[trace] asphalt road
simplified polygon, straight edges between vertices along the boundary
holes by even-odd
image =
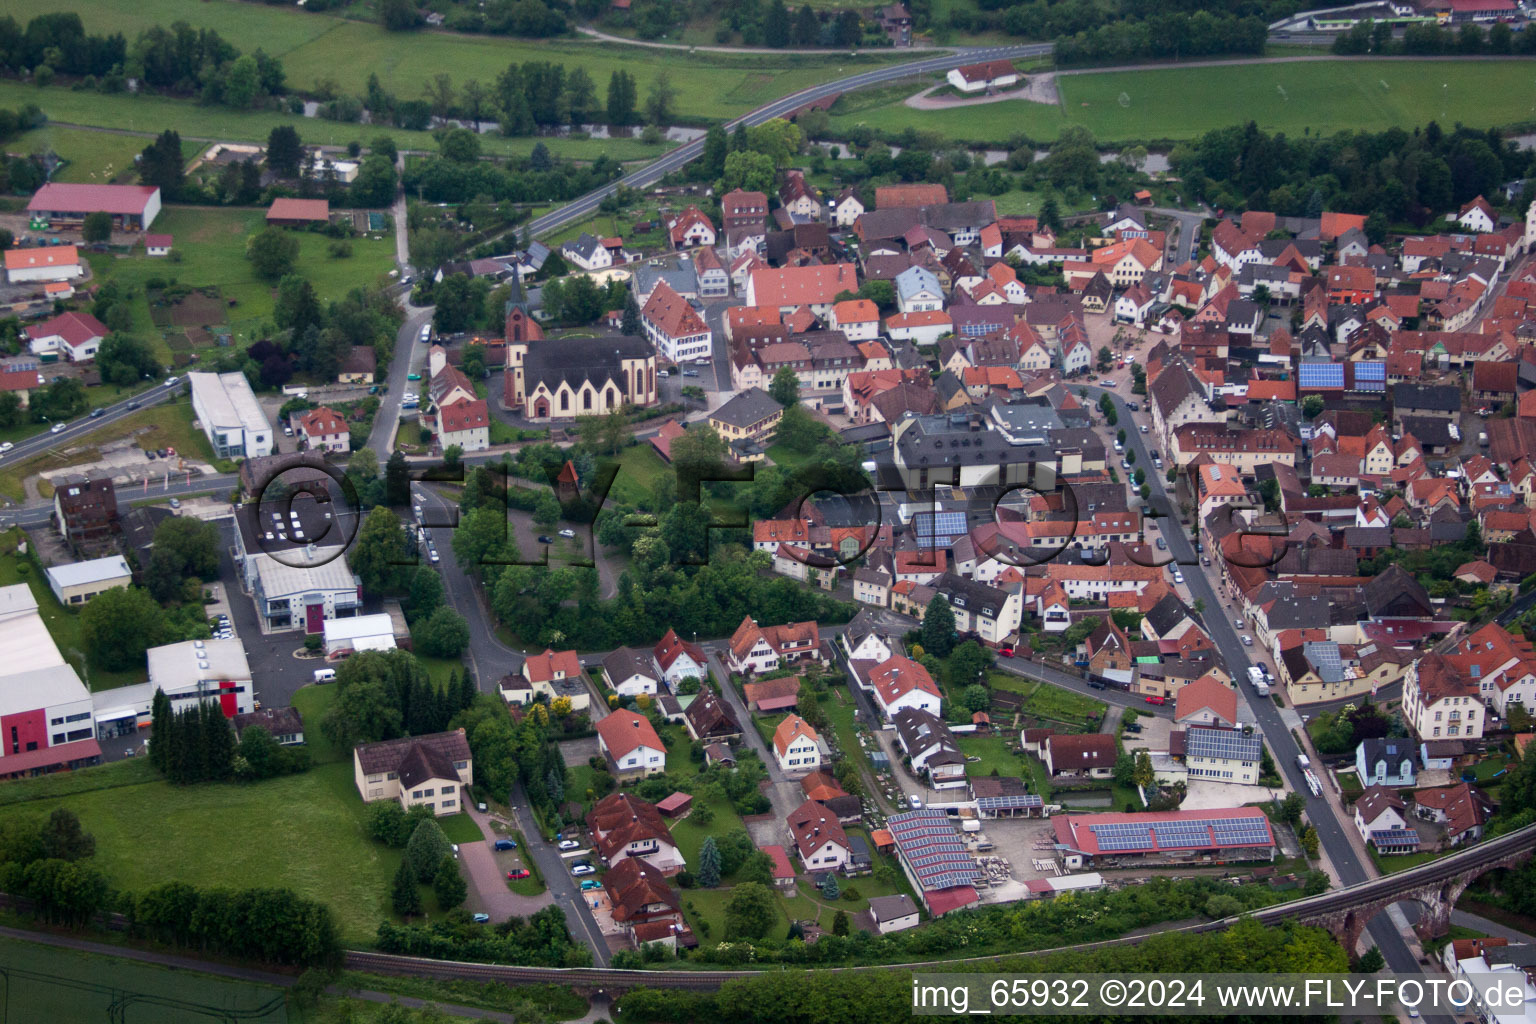
[[[777,117],[781,117],[810,102],[851,90],[897,80],[921,73],[945,70],[980,61],[999,59],[1022,59],[1050,53],[1051,43],[999,47],[959,49],[943,56],[888,66],[807,88],[774,101],[726,124],[728,132],[740,124],[755,126]],[[536,237],[566,226],[589,215],[597,209],[603,198],[623,187],[643,189],[697,158],[703,150],[703,138],[676,148],[657,160],[577,199],[567,205],[529,222],[527,232]]]
[[[1342,884],[1351,885],[1371,878],[1342,830],[1354,825],[1338,820],[1328,800],[1312,796],[1296,759],[1302,751],[1281,718],[1279,708],[1269,699],[1248,700],[1247,669],[1253,664],[1232,623],[1228,606],[1222,599],[1211,577],[1219,571],[1215,565],[1202,570],[1188,532],[1178,523],[1176,503],[1166,490],[1163,474],[1149,471],[1146,479],[1152,488],[1151,507],[1166,516],[1159,524],[1175,562],[1187,570],[1184,577],[1191,599],[1203,601],[1205,627],[1233,676],[1240,700],[1248,705],[1251,720],[1257,723],[1272,751],[1277,765],[1295,791],[1307,797],[1306,818],[1317,830],[1321,845]],[[1368,931],[1392,971],[1419,973],[1422,967],[1385,912],[1373,919]],[[1118,393],[1089,386],[1090,398],[1095,404],[1100,393],[1110,393],[1121,423],[1127,424],[1127,441],[1136,453],[1138,466],[1152,467],[1146,436],[1132,426],[1133,416]]]
[[[516,782],[509,795],[509,803],[525,841],[523,853],[532,859],[543,877],[554,904],[565,912],[569,929],[577,941],[583,942],[592,949],[595,966],[608,967],[610,960],[609,951],[591,910],[581,895],[578,881],[570,873],[570,863],[562,857],[555,846],[543,840],[520,782]],[[597,857],[595,850],[589,851],[591,859]]]
[[[174,385],[161,384],[139,394],[101,408],[102,415],[95,417],[85,416],[66,423],[65,428],[57,433],[46,431],[36,436],[15,444],[13,448],[0,456],[0,468],[82,438],[100,428],[132,414],[141,409],[162,403],[182,393],[187,387],[178,376]]]

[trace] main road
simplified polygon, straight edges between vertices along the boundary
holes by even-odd
[[[1161,533],[1166,540],[1174,563],[1182,567],[1191,599],[1203,602],[1205,627],[1225,662],[1239,693],[1273,752],[1278,769],[1285,775],[1294,791],[1307,796],[1306,817],[1318,833],[1320,843],[1343,886],[1359,885],[1371,879],[1327,800],[1312,795],[1296,759],[1302,751],[1271,699],[1247,700],[1247,669],[1252,665],[1220,595],[1201,566],[1194,545],[1184,527],[1170,528],[1179,521],[1176,500],[1167,493],[1162,473],[1151,472],[1153,464],[1146,441],[1151,435],[1141,435],[1125,402],[1113,390],[1088,387],[1095,405],[1100,394],[1109,394],[1122,424],[1126,425],[1126,441],[1136,453],[1136,465],[1149,468],[1146,480],[1152,488],[1151,508],[1163,517]],[[1382,914],[1373,919],[1368,930],[1393,972],[1418,973],[1423,969],[1388,915]]]
[[[848,91],[899,80],[917,74],[947,70],[968,64],[991,60],[1017,60],[1048,55],[1052,49],[1050,42],[1008,46],[956,49],[948,54],[912,62],[891,65],[803,89],[762,106],[726,124],[728,132],[743,124],[751,127],[788,114],[808,103]],[[614,193],[621,187],[644,188],[697,158],[703,150],[703,139],[698,139],[678,147],[656,160],[551,212],[529,222],[526,229],[531,236],[537,237],[567,226],[593,213],[605,197]]]

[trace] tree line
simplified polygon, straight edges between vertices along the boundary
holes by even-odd
[[[342,947],[330,907],[282,888],[199,889],[183,882],[168,882],[138,895],[126,894],[123,901],[131,933],[179,948],[194,949],[204,953],[277,964],[304,966],[335,966],[339,961]]]
[[[1344,55],[1435,55],[1448,54],[1477,55],[1481,54],[1502,55],[1536,53],[1536,37],[1526,32],[1515,32],[1507,23],[1499,22],[1487,28],[1469,21],[1454,29],[1436,24],[1410,24],[1405,27],[1401,38],[1395,38],[1392,24],[1367,19],[1335,37],[1331,47],[1334,53]]]
[[[1325,210],[1373,215],[1366,232],[1379,238],[1390,224],[1425,225],[1480,194],[1499,204],[1504,182],[1531,174],[1532,157],[1494,129],[1483,131],[1459,126],[1448,132],[1432,121],[1420,129],[1391,128],[1380,132],[1346,131],[1327,136],[1291,136],[1263,131],[1253,123],[1214,130],[1171,150],[1169,161],[1190,194],[1218,206],[1272,211],[1280,215],[1316,217]],[[1516,208],[1524,211],[1523,197]]]
[[[456,32],[541,38],[562,35],[569,31],[570,25],[564,12],[540,0],[491,0],[476,7],[472,5],[450,5],[444,17],[443,28]],[[377,15],[380,25],[390,31],[408,31],[420,28],[427,23],[414,0],[382,0],[377,6]]]
[[[152,703],[152,736],[149,746],[150,763],[173,783],[182,784],[235,779],[254,781],[305,771],[311,766],[311,757],[305,748],[282,746],[264,726],[247,726],[237,741],[232,724],[215,700],[201,700],[175,711],[165,693],[157,687]]]
[[[913,977],[910,971],[829,972],[813,971],[770,971],[752,979],[726,981],[716,993],[693,993],[681,990],[635,989],[618,998],[614,1013],[627,1021],[680,1024],[703,1020],[729,1024],[870,1024],[911,1014]],[[1154,935],[1137,944],[1107,949],[1064,952],[1044,957],[1002,957],[979,964],[945,965],[945,969],[964,973],[1015,972],[1026,978],[1038,974],[1222,972],[1237,964],[1254,974],[1302,971],[1340,972],[1348,970],[1348,956],[1323,929],[1288,922],[1268,928],[1247,920],[1223,932],[1199,934],[1170,933]],[[1261,1021],[1262,1017],[1228,1013],[1224,1018],[1237,1022]],[[815,945],[832,940],[844,941],[841,936],[824,934]],[[946,919],[901,934],[914,935]],[[968,947],[962,955],[975,955]]]
[[[439,732],[447,729],[454,714],[473,703],[476,692],[473,680],[466,673],[442,688],[433,683],[415,657],[406,650],[360,652],[347,659],[337,670],[335,699],[320,726],[332,743],[347,749],[361,743]]]
[[[95,855],[96,845],[93,835],[84,831],[76,814],[63,807],[54,809],[46,820],[25,815],[0,822],[0,890],[33,900],[33,916],[47,923],[75,928],[84,927],[96,914],[108,906],[112,890],[104,874],[88,861]]]
[[[11,16],[0,17],[0,69],[11,74],[30,75],[38,85],[48,85],[58,73],[82,78],[86,86],[109,92],[123,92],[131,78],[150,90],[197,98],[202,102],[244,109],[274,105],[286,92],[286,77],[281,61],[259,49],[246,54],[211,29],[196,29],[184,21],[143,30],[130,47],[121,33],[89,36],[78,13],[59,12],[33,17],[24,28]]]
[[[591,965],[591,951],[574,941],[568,928],[564,913],[559,907],[549,906],[524,919],[515,917],[490,927],[456,922],[435,922],[428,926],[417,925],[397,926],[388,922],[380,923],[375,945],[382,952],[439,959],[465,959],[485,962],[552,967],[582,967]]]

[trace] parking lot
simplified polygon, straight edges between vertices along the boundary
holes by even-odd
[[[295,652],[303,649],[304,635],[298,631],[270,634],[263,634],[253,600],[243,591],[231,552],[234,544],[234,522],[226,518],[218,523],[221,541],[219,585],[227,598],[225,603],[235,634],[243,643],[254,682],[254,698],[261,701],[264,707],[283,707],[291,704],[293,694],[302,686],[314,682],[312,670],[323,665],[320,660],[295,658]]]

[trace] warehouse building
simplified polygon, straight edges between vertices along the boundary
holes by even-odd
[[[1057,816],[1054,820],[1057,856],[1067,868],[1102,867],[1134,867],[1154,863],[1196,864],[1271,861],[1277,846],[1266,815],[1256,807],[1137,813],[1112,813]]]
[[[243,373],[234,372],[221,374],[192,372],[187,375],[192,391],[192,405],[199,424],[219,458],[250,458],[272,455],[274,448],[274,432]]]
[[[38,190],[28,204],[27,211],[35,219],[46,220],[55,226],[80,224],[90,213],[105,212],[112,215],[114,229],[145,231],[152,223],[161,209],[160,188],[151,186],[48,183]]]

